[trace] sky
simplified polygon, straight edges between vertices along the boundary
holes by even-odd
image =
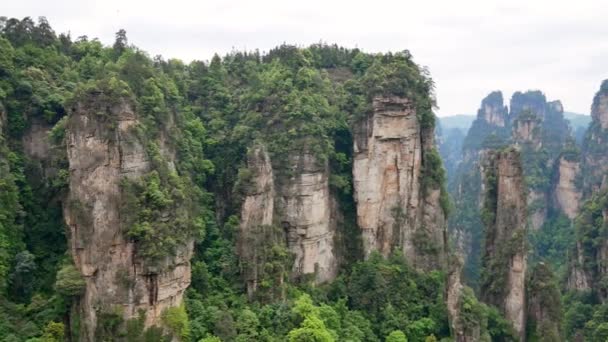
[[[0,15],[16,18],[46,16],[57,33],[70,32],[73,38],[83,35],[99,38],[104,44],[113,44],[115,32],[124,27],[130,42],[154,56],[159,54],[166,58],[178,58],[185,61],[210,59],[215,52],[222,55],[233,50],[268,50],[284,42],[304,46],[321,41],[372,52],[409,50],[418,64],[428,67],[435,82],[439,116],[458,114],[475,114],[483,97],[493,90],[502,90],[507,102],[515,90],[541,89],[549,100],[561,100],[566,111],[588,114],[593,96],[603,79],[608,77],[608,1],[600,0],[511,0],[507,1],[487,0],[405,0],[397,1],[381,0],[351,1],[327,0],[212,0],[187,1],[119,0],[90,1],[86,0],[9,0],[0,2]]]

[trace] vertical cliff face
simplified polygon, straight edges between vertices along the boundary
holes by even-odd
[[[274,171],[270,157],[263,146],[253,147],[248,159],[248,168],[253,174],[251,185],[242,206],[241,215],[240,257],[243,262],[257,264],[255,253],[257,249],[246,245],[246,239],[253,239],[260,226],[273,226],[281,228],[283,239],[276,239],[278,243],[286,243],[289,250],[294,256],[292,272],[293,276],[314,275],[315,282],[324,282],[334,278],[338,270],[338,264],[334,249],[334,238],[336,227],[335,209],[329,187],[329,170],[326,163],[319,163],[313,155],[305,152],[292,155],[287,166],[287,170]],[[249,275],[246,274],[249,292],[253,294],[259,281],[258,268],[264,265],[254,266]],[[288,177],[280,180],[279,177]]]
[[[307,152],[290,156],[289,170],[292,175],[286,182],[281,184],[278,190],[278,196],[277,209],[280,214],[279,221],[287,235],[287,241],[289,249],[295,256],[293,270],[296,275],[315,274],[316,281],[321,282],[333,279],[337,273],[337,261],[333,250],[335,229],[335,221],[332,215],[332,202],[329,187],[329,169],[327,163],[318,161],[314,155]]]
[[[582,153],[583,157],[584,187],[584,192],[586,197],[606,186],[606,173],[608,170],[608,152],[605,147],[608,142],[608,80],[604,80],[593,100],[591,115],[592,121],[588,129],[583,142]]]
[[[464,167],[472,162],[475,163],[478,159],[478,154],[479,150],[483,149],[484,144],[489,137],[494,137],[498,139],[503,139],[507,138],[509,134],[508,127],[510,127],[510,116],[507,108],[504,103],[502,92],[498,91],[494,91],[483,99],[477,113],[477,117],[470,128],[463,145],[463,151]]]
[[[556,207],[560,209],[568,218],[573,219],[578,215],[580,202],[582,197],[582,190],[576,182],[580,172],[580,162],[577,160],[573,160],[563,156],[559,160],[557,174],[558,179],[555,183],[553,191]]]
[[[275,194],[273,172],[271,163],[266,149],[262,146],[256,146],[248,153],[248,170],[252,173],[250,183],[246,185],[245,196],[241,209],[241,216],[239,238],[237,247],[239,256],[243,264],[243,276],[246,282],[248,296],[252,297],[257,290],[263,269],[264,255],[260,255],[263,249],[259,247],[267,236],[261,232],[265,229],[271,231],[273,224]]]
[[[534,266],[527,284],[527,313],[528,329],[527,336],[529,340],[556,341],[554,342],[562,341],[561,332],[562,315],[561,296],[559,289],[549,266],[542,262]]]
[[[603,232],[608,222],[608,191],[603,190],[595,194],[580,208],[580,213],[576,220],[576,236],[577,242],[570,261],[567,283],[568,289],[578,291],[592,291],[595,296],[603,302],[608,301],[608,290],[603,283],[608,275],[608,262],[608,240]]]
[[[504,104],[503,95],[499,90],[491,93],[482,100],[476,118],[468,132],[462,150],[462,160],[453,183],[449,184],[449,189],[454,201],[454,213],[450,216],[449,229],[451,239],[455,242],[456,252],[461,255],[464,260],[464,277],[469,284],[476,287],[479,276],[482,239],[481,222],[479,211],[482,205],[484,184],[481,179],[479,157],[489,148],[495,148],[504,144],[510,135],[511,122],[507,108]]]
[[[440,189],[431,187],[424,189],[423,183],[425,162],[429,162],[433,148],[433,132],[422,128],[418,120],[413,102],[405,98],[395,97],[376,97],[373,101],[373,111],[355,127],[353,176],[355,192],[354,196],[357,206],[357,220],[362,233],[365,256],[376,250],[386,256],[394,249],[400,249],[414,266],[426,269],[445,268],[445,214],[440,204]]]
[[[95,341],[99,330],[104,328],[105,320],[113,315],[123,320],[136,319],[143,311],[145,327],[161,324],[161,313],[167,308],[181,305],[184,292],[190,283],[190,261],[193,245],[192,241],[177,248],[175,254],[151,264],[139,257],[136,243],[127,238],[124,214],[134,214],[121,212],[121,204],[124,200],[121,185],[126,180],[135,180],[143,176],[151,168],[145,148],[136,132],[139,121],[132,103],[125,99],[112,99],[111,104],[103,93],[91,93],[75,105],[69,118],[66,141],[70,173],[69,190],[64,216],[69,229],[71,254],[77,267],[86,279],[86,289],[76,308],[81,327],[81,341]]]
[[[529,145],[533,150],[537,150],[542,147],[541,134],[541,118],[530,112],[523,113],[520,113],[513,123],[513,142],[520,145]]]
[[[482,214],[486,228],[485,248],[483,258],[483,273],[481,287],[481,296],[483,301],[499,308],[523,341],[524,339],[526,323],[525,315],[526,311],[525,290],[526,263],[525,240],[527,215],[523,173],[519,152],[512,148],[500,151],[491,151],[485,154],[483,162],[483,173],[486,185],[483,214]]]

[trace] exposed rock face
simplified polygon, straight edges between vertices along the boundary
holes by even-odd
[[[400,249],[411,263],[418,268],[427,269],[445,268],[445,214],[439,202],[440,190],[431,188],[424,191],[421,185],[425,154],[430,152],[434,148],[433,133],[430,129],[422,129],[416,115],[415,107],[409,99],[397,97],[376,97],[373,101],[373,112],[355,128],[353,174],[358,225],[361,229],[365,256],[376,250],[386,256],[394,249]]]
[[[593,102],[591,115],[593,121],[598,123],[600,127],[604,130],[608,129],[608,79],[602,83],[600,91],[596,95]]]
[[[608,151],[605,147],[608,142],[608,80],[604,80],[593,101],[591,114],[592,120],[583,142],[583,146],[582,150],[583,156],[584,188],[584,196],[588,197],[593,193],[607,186],[606,174],[608,171]]]
[[[477,113],[477,117],[469,130],[463,146],[463,164],[467,164],[471,162],[477,162],[479,156],[478,153],[482,148],[488,137],[493,136],[498,139],[506,139],[509,135],[508,127],[510,127],[511,119],[507,108],[504,104],[502,92],[498,91],[494,91],[483,99]]]
[[[571,161],[562,156],[559,161],[558,170],[558,179],[555,186],[554,194],[557,207],[561,209],[568,218],[573,219],[578,215],[580,202],[582,197],[582,193],[580,187],[576,185],[576,179],[580,171],[580,163],[577,161]]]
[[[146,153],[134,130],[139,121],[131,103],[122,99],[112,104],[104,103],[108,98],[94,92],[86,99],[77,104],[70,115],[68,124],[67,145],[70,174],[68,199],[64,214],[70,235],[70,250],[76,265],[86,279],[86,290],[76,307],[81,323],[81,341],[96,341],[96,328],[103,314],[110,312],[120,312],[125,320],[138,317],[140,309],[145,313],[145,327],[161,324],[161,312],[166,308],[180,305],[184,292],[190,283],[190,259],[192,254],[193,242],[181,247],[173,257],[168,257],[152,266],[137,257],[135,244],[126,238],[124,223],[121,217],[121,180],[126,179],[137,179],[149,170],[150,164]]]
[[[567,283],[567,288],[571,290],[582,291],[586,291],[591,290],[591,281],[590,277],[587,273],[583,268],[584,264],[584,256],[582,252],[582,245],[580,241],[578,241],[574,253],[574,259],[571,263],[568,276]]]
[[[485,98],[482,101],[481,107],[478,112],[478,118],[482,118],[487,124],[498,127],[504,127],[508,122],[508,112],[506,108],[503,103],[502,92],[496,91],[490,94]]]
[[[248,295],[251,297],[257,289],[258,285],[260,269],[263,265],[258,265],[257,260],[258,249],[254,241],[258,238],[259,231],[259,227],[271,227],[273,223],[275,192],[272,166],[267,152],[263,146],[256,146],[250,152],[248,156],[248,168],[252,172],[253,176],[241,209],[241,214],[240,231],[238,245],[238,253],[241,259],[249,263],[249,267],[247,267],[243,273],[247,286]]]
[[[278,192],[279,196],[276,209],[281,213],[280,224],[287,233],[288,248],[295,254],[294,271],[296,275],[315,274],[317,282],[323,282],[333,279],[337,273],[337,261],[333,252],[335,228],[335,220],[332,214],[333,202],[331,198],[329,186],[329,168],[327,163],[319,163],[313,154],[305,153],[290,157],[290,168],[293,175],[286,183],[281,185]]]
[[[279,170],[285,174],[290,174],[289,178],[282,181],[278,180],[267,152],[263,147],[253,147],[248,160],[248,167],[253,172],[252,189],[245,198],[241,212],[241,241],[251,235],[258,227],[274,225],[281,227],[285,235],[284,240],[294,256],[293,272],[295,276],[314,274],[317,282],[324,282],[334,278],[338,270],[338,264],[334,249],[334,238],[336,227],[335,209],[329,187],[329,169],[327,163],[319,163],[313,154],[305,153],[292,155],[289,159],[288,170]],[[246,275],[250,295],[256,290],[258,278],[255,269],[252,274]],[[240,243],[240,255],[243,260],[253,260],[252,250]]]
[[[561,334],[562,311],[561,302],[561,295],[559,289],[549,266],[541,262],[533,268],[527,287],[527,319],[529,322],[528,327],[535,329],[527,332],[530,339],[556,342],[563,341]]]
[[[447,280],[446,297],[446,303],[452,334],[456,342],[473,342],[481,340],[482,322],[465,322],[461,311],[465,305],[469,305],[472,303],[466,303],[466,297],[474,299],[473,291],[463,286],[461,281],[462,261],[456,257],[450,260]],[[469,310],[473,310],[471,307]]]
[[[544,119],[547,111],[547,103],[545,95],[541,91],[535,90],[537,91],[515,92],[513,95],[510,102],[510,117],[515,118],[524,112],[533,113],[541,119]]]
[[[486,274],[481,285],[481,296],[483,301],[499,308],[507,320],[511,322],[522,341],[525,340],[526,314],[525,287],[526,265],[525,243],[526,225],[526,202],[522,167],[519,152],[512,148],[501,151],[492,151],[485,154],[483,164],[485,181],[487,185],[484,209],[486,213],[486,236],[483,263]]]
[[[520,144],[529,144],[536,150],[543,146],[542,145],[540,130],[541,121],[540,118],[533,114],[529,114],[524,116],[519,117],[514,121],[513,128],[513,139],[515,143]]]
[[[585,226],[584,231],[577,226],[577,243],[570,263],[567,284],[569,290],[584,291],[593,291],[603,303],[608,302],[608,291],[602,283],[608,275],[608,244],[608,240],[601,232],[608,223],[608,193],[605,189],[600,194],[595,194],[583,208],[581,213],[577,218],[577,223]]]

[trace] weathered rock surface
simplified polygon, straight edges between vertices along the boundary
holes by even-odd
[[[262,146],[253,147],[248,159],[248,167],[254,174],[250,191],[245,198],[241,212],[241,240],[254,238],[250,235],[261,226],[275,225],[282,228],[287,246],[294,256],[293,275],[298,276],[314,274],[316,282],[325,282],[334,278],[338,270],[338,263],[334,250],[334,237],[336,228],[335,209],[329,187],[329,169],[327,163],[319,163],[313,154],[303,153],[292,155],[289,159],[288,170],[279,170],[279,173],[290,175],[288,179],[278,180],[267,152]],[[254,292],[257,286],[257,273],[254,269],[253,274],[246,275],[250,295]],[[240,255],[243,260],[254,260],[253,251],[240,242]]]
[[[561,156],[558,166],[558,179],[553,192],[557,206],[568,218],[573,219],[578,215],[580,202],[582,197],[580,186],[577,186],[576,181],[580,171],[580,163],[577,161],[571,161]]]
[[[527,114],[529,115],[524,115],[515,119],[513,125],[513,141],[517,144],[527,144],[531,145],[534,150],[536,150],[542,147],[541,134],[541,119],[533,114]]]
[[[481,297],[483,301],[499,308],[518,334],[521,340],[525,340],[526,314],[525,287],[526,265],[525,239],[527,218],[526,213],[527,204],[525,194],[523,172],[519,152],[512,148],[504,150],[487,152],[484,158],[483,165],[485,182],[487,186],[484,210],[486,214],[486,233],[483,266],[487,275],[482,279],[481,290]]]
[[[502,93],[499,91],[495,91],[490,94],[485,98],[482,101],[481,107],[478,112],[478,118],[482,118],[487,124],[497,127],[505,127],[506,124],[508,124],[508,112],[506,107],[503,103]]]
[[[466,322],[461,311],[463,307],[471,304],[464,302],[467,295],[474,297],[472,290],[462,285],[461,277],[462,269],[462,259],[455,257],[450,260],[447,279],[446,298],[446,303],[452,334],[456,342],[470,342],[481,341],[482,327],[482,322]]]
[[[593,101],[591,113],[592,120],[583,142],[582,152],[583,156],[583,163],[582,168],[585,175],[584,180],[584,196],[589,197],[594,193],[606,187],[607,183],[606,175],[608,171],[608,151],[605,147],[608,142],[608,80],[604,80]]]
[[[556,342],[565,340],[561,336],[562,311],[561,302],[561,295],[553,274],[549,266],[542,262],[534,266],[527,284],[527,319],[529,322],[528,327],[535,330],[527,332],[531,339],[536,339],[544,341],[554,341]]]
[[[433,147],[433,132],[422,129],[418,120],[413,102],[405,98],[395,97],[376,97],[373,101],[373,111],[355,127],[353,179],[355,192],[354,196],[357,206],[357,220],[362,233],[365,256],[376,250],[386,256],[394,249],[400,249],[411,263],[418,268],[427,269],[445,268],[445,214],[439,202],[440,189],[423,189],[421,183],[425,153],[429,153]]]
[[[135,244],[125,237],[125,228],[121,216],[121,180],[126,179],[137,179],[149,170],[150,166],[146,152],[135,132],[138,119],[129,100],[119,99],[112,104],[104,103],[108,98],[99,93],[93,93],[75,105],[69,118],[67,136],[67,151],[70,171],[69,192],[64,215],[69,231],[70,250],[76,265],[86,279],[86,291],[79,301],[77,309],[81,324],[81,341],[96,341],[96,328],[102,314],[110,312],[121,312],[124,319],[137,318],[141,309],[145,314],[145,327],[160,325],[162,310],[181,304],[184,292],[190,283],[190,260],[194,243],[180,247],[174,257],[168,257],[152,266],[137,257]]]
[[[335,220],[332,215],[333,203],[330,193],[329,184],[329,168],[327,164],[318,162],[314,155],[307,153],[293,155],[289,158],[292,177],[278,189],[279,198],[277,204],[277,209],[281,213],[280,224],[287,233],[288,248],[295,254],[294,271],[296,275],[315,274],[317,282],[323,282],[333,279],[337,273],[337,262],[334,251]]]

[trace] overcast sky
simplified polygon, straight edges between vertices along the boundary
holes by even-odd
[[[153,55],[161,54],[166,58],[178,58],[188,61],[195,59],[207,60],[215,53],[223,54],[234,49],[258,49],[265,51],[283,42],[305,45],[321,41],[377,52],[410,49],[417,63],[428,66],[435,81],[440,116],[462,113],[475,113],[483,97],[492,90],[502,90],[507,102],[514,90],[540,89],[552,100],[561,99],[566,110],[588,114],[592,98],[603,79],[608,77],[608,0],[526,0],[493,1],[489,0],[401,1],[375,0],[358,1],[304,0],[231,0],[166,1],[90,0],[7,0],[0,3],[0,15],[17,18],[46,16],[57,33],[70,31],[73,38],[83,35],[98,37],[104,44],[113,44],[115,31],[125,28],[129,41]]]

